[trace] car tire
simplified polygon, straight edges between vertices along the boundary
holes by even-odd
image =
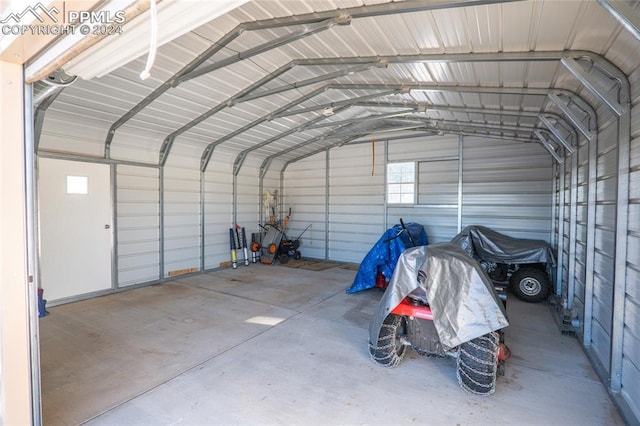
[[[402,360],[406,353],[407,347],[402,341],[403,337],[407,335],[407,325],[405,317],[393,314],[389,314],[385,319],[380,330],[377,342],[374,344],[369,343],[369,349],[372,359],[379,364],[388,367],[396,367]]]
[[[499,337],[497,332],[492,332],[460,345],[457,363],[457,376],[460,386],[465,390],[471,393],[479,395],[489,395],[495,392],[495,388],[498,369]]]
[[[551,291],[551,286],[549,278],[546,272],[534,266],[525,266],[519,268],[511,277],[510,282],[511,288],[516,297],[526,302],[535,303],[546,299]]]

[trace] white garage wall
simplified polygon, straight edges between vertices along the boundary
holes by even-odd
[[[160,279],[160,215],[159,192],[159,169],[152,167],[140,167],[120,164],[116,166],[117,232],[117,244],[118,286],[122,287],[156,280]]]

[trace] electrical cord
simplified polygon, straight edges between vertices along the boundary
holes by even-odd
[[[155,61],[157,50],[158,28],[157,9],[156,0],[150,0],[151,29],[150,42],[150,46],[148,55],[146,63],[144,70],[140,74],[141,80],[145,80],[149,78],[151,69]]]

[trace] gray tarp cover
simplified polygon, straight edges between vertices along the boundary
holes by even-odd
[[[470,256],[479,258],[484,261],[508,264],[522,264],[541,263],[554,265],[555,262],[553,253],[548,243],[542,240],[522,239],[513,238],[499,233],[483,226],[467,226],[455,237],[450,241],[463,248]]]
[[[506,327],[508,323],[503,306],[495,292],[494,287],[477,262],[469,257],[460,247],[450,243],[441,243],[433,245],[413,247],[406,250],[400,257],[391,280],[369,325],[369,338],[372,343],[377,342],[382,324],[387,315],[406,297],[420,286],[425,292],[434,317],[434,325],[442,344],[447,348],[452,348],[493,331]],[[421,280],[417,279],[421,270]]]

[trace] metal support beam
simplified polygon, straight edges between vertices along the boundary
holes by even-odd
[[[350,16],[340,16],[338,17],[329,19],[313,24],[304,27],[298,30],[256,46],[245,51],[238,53],[209,65],[194,70],[188,73],[183,75],[177,79],[177,84],[179,84],[197,77],[241,61],[267,51],[331,28],[335,25],[349,25],[351,20]]]
[[[576,261],[577,219],[578,165],[578,155],[572,155],[570,170],[571,174],[570,185],[569,238],[568,269],[567,298],[567,305],[566,309],[570,312],[572,310],[575,296],[575,280]]]
[[[590,141],[594,136],[594,131],[588,127],[576,116],[574,111],[570,109],[568,105],[554,93],[550,93],[548,96],[551,101],[558,107],[569,120],[578,131]]]
[[[242,90],[237,94],[231,97],[195,118],[170,134],[165,138],[160,149],[159,158],[159,163],[162,167],[165,164],[172,146],[176,138],[180,135],[201,123],[212,116],[224,109],[233,106],[236,102],[238,98],[250,93],[254,90],[275,79],[293,67],[298,62],[292,61],[280,68],[275,72],[271,73]]]
[[[62,91],[64,87],[56,87],[56,90],[52,91],[46,98],[42,99],[35,109],[34,118],[34,147],[36,151],[38,150],[46,113],[46,111],[54,101],[58,97]]]
[[[556,161],[557,162],[562,164],[564,161],[556,151],[552,145],[549,141],[539,129],[535,130],[534,131],[535,135],[537,136],[539,140],[541,145],[551,154]]]
[[[178,71],[174,75],[159,86],[110,126],[105,142],[105,158],[110,159],[110,146],[117,130],[134,116],[171,88],[175,86],[177,81],[181,76],[190,72],[205,62],[212,56],[224,48],[230,42],[241,34],[244,27],[241,25],[231,32],[227,34],[215,44],[211,46]]]
[[[571,143],[567,141],[565,137],[554,125],[548,118],[541,114],[540,113],[539,119],[552,134],[558,142],[560,142],[565,149],[570,154],[574,154],[575,150]],[[577,138],[573,143],[578,143]]]
[[[608,0],[598,0],[598,3],[606,10],[624,27],[637,39],[640,41],[640,12],[634,9],[624,1]]]
[[[321,115],[309,121],[303,125],[295,127],[255,145],[240,152],[235,158],[233,166],[233,170],[234,176],[238,174],[248,154],[267,145],[292,134],[310,129],[317,122],[327,119],[328,117]],[[348,107],[347,106],[338,108],[334,112],[336,113]]]
[[[201,170],[205,171],[212,154],[215,147],[228,140],[262,123],[273,119],[276,114],[308,100],[327,90],[327,86],[323,86],[310,92],[279,108],[273,112],[263,116],[213,142],[208,145],[203,154],[201,160]]]
[[[205,236],[206,226],[206,185],[205,181],[206,175],[204,172],[200,171],[200,236],[200,271],[205,271],[205,246],[206,240]]]
[[[561,63],[592,93],[608,106],[618,117],[625,113],[625,109],[619,102],[601,88],[598,83],[593,77],[593,76],[584,70],[575,59],[568,57],[561,58]]]
[[[565,219],[564,215],[565,199],[565,163],[560,161],[559,165],[558,186],[559,191],[558,208],[558,235],[556,252],[557,252],[556,288],[556,296],[561,297],[563,292],[563,279],[564,257],[564,225]]]
[[[242,96],[236,99],[238,103],[256,99],[284,92],[289,90],[296,89],[310,85],[319,83],[359,72],[368,70],[376,66],[376,63],[372,63],[368,64],[358,65],[346,69],[337,71],[312,78],[292,83],[282,86]]]
[[[289,109],[273,114],[273,119],[294,115],[303,114],[320,110],[323,110],[327,108],[334,108],[347,105],[350,105],[360,101],[368,100],[395,94],[401,89],[401,86],[397,86],[397,88],[355,98],[312,106],[312,107],[290,110]],[[334,89],[338,87],[335,85],[326,85],[324,90]],[[379,85],[378,90],[379,90],[385,87],[384,85]],[[371,87],[370,90],[375,90],[375,87]]]

